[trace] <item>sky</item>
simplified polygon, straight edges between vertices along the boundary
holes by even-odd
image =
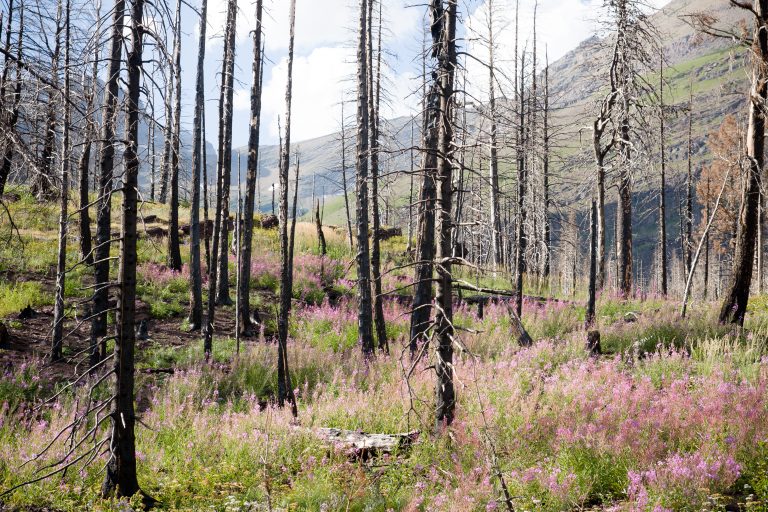
[[[353,99],[354,88],[357,0],[297,0],[292,119],[292,141],[300,141],[339,131],[341,119],[342,98]],[[383,9],[386,67],[383,73],[387,95],[381,114],[387,118],[411,115],[417,110],[421,76],[421,51],[426,11],[425,2],[418,0],[383,0]],[[288,24],[289,0],[264,0],[264,36],[266,59],[263,82],[261,144],[275,144],[278,140],[278,120],[285,117],[285,87],[287,70]],[[538,52],[543,63],[545,49],[552,63],[594,33],[601,0],[539,0],[537,10]],[[255,27],[255,4],[250,0],[239,0],[238,7],[233,133],[233,145],[239,147],[247,144],[253,50],[251,32]],[[218,124],[218,92],[227,0],[209,0],[206,54],[206,133],[208,141],[216,147]],[[197,14],[185,5],[182,22],[183,123],[191,126],[199,27]],[[484,61],[488,52],[478,37],[485,33],[488,0],[460,0],[459,9],[464,28],[459,44]],[[499,15],[494,23],[498,43],[497,58],[501,67],[511,65],[514,36],[515,0],[492,0]],[[531,40],[535,0],[519,0],[520,46]],[[482,99],[487,74],[480,63],[467,65],[474,92]],[[652,7],[661,7],[667,0],[650,0]],[[351,114],[354,107],[350,102],[345,113]]]

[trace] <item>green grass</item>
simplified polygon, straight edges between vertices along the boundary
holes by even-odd
[[[52,304],[54,298],[48,293],[44,292],[40,282],[24,281],[26,282],[8,283],[0,282],[0,318],[4,318],[17,313],[29,305],[35,307]]]

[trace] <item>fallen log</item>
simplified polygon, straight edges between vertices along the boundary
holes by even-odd
[[[337,449],[349,452],[352,457],[356,459],[367,460],[373,457],[392,453],[396,451],[410,447],[416,440],[421,432],[417,430],[405,433],[391,434],[371,434],[360,431],[346,430],[334,428],[318,428],[311,431],[321,440]]]

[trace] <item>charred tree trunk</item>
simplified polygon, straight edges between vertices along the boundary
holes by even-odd
[[[225,55],[223,65],[223,75],[219,109],[220,121],[219,163],[221,178],[221,188],[216,192],[221,194],[222,221],[219,227],[220,231],[220,243],[218,255],[214,250],[213,257],[218,259],[218,273],[216,295],[216,303],[220,305],[229,305],[233,303],[229,295],[228,258],[229,226],[229,209],[231,178],[232,140],[232,126],[234,79],[235,43],[237,8],[237,0],[229,0],[228,7],[228,30],[225,36]]]
[[[357,138],[356,171],[357,193],[356,215],[357,219],[357,264],[359,299],[358,321],[360,346],[364,355],[369,358],[374,352],[374,342],[372,328],[371,274],[369,242],[369,225],[368,218],[369,212],[368,191],[369,113],[367,41],[368,37],[368,0],[360,0],[359,38],[357,52],[357,85],[358,89],[357,106]]]
[[[82,151],[78,165],[79,224],[80,250],[83,261],[90,266],[93,262],[91,224],[91,220],[88,208],[90,203],[89,194],[89,172],[91,156],[91,148],[96,136],[96,126],[93,114],[97,92],[99,60],[99,47],[95,44],[94,53],[94,60],[91,73],[91,84],[86,93],[86,103],[85,132]],[[96,16],[100,20],[100,4],[97,4]],[[100,34],[100,21],[95,29],[95,34]],[[83,85],[85,88],[85,79]]]
[[[544,242],[543,265],[543,276],[548,279],[550,274],[551,262],[551,226],[549,217],[550,205],[549,175],[550,153],[549,110],[549,69],[548,54],[545,53],[546,57],[546,61],[544,73],[544,98],[543,121],[543,192],[544,196],[543,201]]]
[[[115,0],[109,62],[104,97],[104,104],[102,116],[101,145],[99,164],[99,181],[96,220],[96,231],[94,253],[94,293],[92,302],[91,345],[91,361],[94,365],[101,358],[106,357],[106,340],[111,238],[111,199],[113,188],[115,145],[115,130],[117,119],[117,105],[119,94],[119,84],[122,56],[123,32],[123,20],[125,8],[125,0]],[[99,340],[101,341],[101,355],[98,351]]]
[[[254,318],[251,317],[250,302],[250,274],[255,197],[258,174],[262,80],[262,54],[261,49],[263,0],[257,0],[256,7],[256,28],[253,32],[253,39],[254,53],[252,68],[252,81],[250,114],[248,166],[244,213],[244,228],[240,252],[240,257],[238,293],[238,314],[240,334],[246,336],[253,335],[253,324],[260,321],[258,313],[254,310]]]
[[[518,182],[517,201],[517,212],[515,268],[515,287],[517,295],[515,310],[518,317],[522,317],[523,289],[523,276],[526,270],[526,249],[527,243],[525,234],[526,214],[525,200],[527,185],[527,172],[525,154],[525,103],[524,79],[525,61],[525,55],[523,54],[520,70],[518,98],[519,122],[517,137],[517,178]]]
[[[660,183],[659,212],[659,240],[660,292],[662,296],[666,296],[668,291],[667,280],[667,245],[665,196],[666,192],[666,157],[664,89],[663,67],[664,63],[662,54],[660,65],[660,158],[661,162]]]
[[[170,190],[167,263],[170,270],[181,271],[182,264],[179,235],[179,182],[181,122],[181,60],[180,56],[181,36],[181,0],[177,0],[175,25],[174,30],[174,48],[173,52],[174,68],[171,75],[175,84],[173,133],[170,175]]]
[[[378,41],[376,73],[374,73],[373,26],[373,8],[374,0],[369,0],[368,7],[368,38],[367,42],[368,50],[368,85],[369,121],[371,180],[371,210],[372,216],[371,267],[373,282],[373,314],[378,348],[388,352],[388,345],[383,307],[381,276],[381,253],[379,236],[381,228],[379,201],[379,111],[381,83],[381,0],[379,0]]]
[[[440,24],[439,39],[434,40],[438,64],[437,79],[439,102],[438,148],[439,152],[437,172],[437,212],[438,259],[436,301],[438,307],[436,313],[437,358],[435,363],[437,380],[436,387],[436,423],[438,427],[452,424],[455,408],[455,393],[453,381],[453,345],[454,331],[452,310],[451,235],[453,227],[451,219],[453,186],[452,181],[453,130],[452,121],[452,108],[455,71],[457,60],[455,43],[456,31],[457,7],[456,0],[447,0],[444,8],[442,0],[433,0],[431,7],[432,21]]]
[[[320,201],[318,200],[316,204],[315,216],[315,220],[316,228],[318,239],[318,243],[321,255],[323,256],[327,255],[327,246],[326,241],[323,230],[322,223],[320,208]]]
[[[492,235],[491,240],[491,252],[494,272],[502,266],[501,227],[499,205],[499,187],[498,154],[495,85],[495,47],[493,18],[494,14],[494,7],[493,0],[489,0],[488,5],[488,19],[489,39],[488,43],[489,53],[489,62],[488,66],[489,74],[489,102],[488,106],[490,126],[489,141],[489,158],[490,204],[490,218]]]
[[[130,33],[131,43],[127,48],[127,74],[128,78],[126,128],[127,143],[124,151],[125,167],[123,187],[122,239],[120,253],[119,286],[119,296],[116,316],[117,332],[114,357],[115,393],[111,415],[112,432],[110,444],[110,456],[102,491],[105,496],[113,491],[119,496],[131,497],[140,491],[137,479],[134,426],[136,420],[134,406],[134,369],[136,278],[136,262],[139,159],[137,153],[140,106],[139,102],[142,68],[143,0],[132,0]],[[145,496],[145,503],[151,501]]]
[[[296,0],[290,0],[290,30],[288,52],[288,72],[285,99],[286,103],[286,122],[285,137],[280,158],[280,206],[279,210],[280,230],[280,245],[281,263],[278,329],[278,404],[282,407],[287,399],[291,404],[293,415],[297,415],[296,404],[290,377],[287,349],[289,318],[291,306],[292,290],[292,269],[293,235],[289,240],[288,227],[289,182],[291,126],[292,84],[293,59],[295,35],[295,18]],[[296,186],[298,191],[298,168]]]
[[[749,164],[743,196],[743,206],[739,214],[732,282],[723,302],[719,317],[720,322],[742,325],[746,314],[752,277],[756,237],[758,226],[758,214],[764,159],[765,139],[765,120],[763,111],[768,93],[768,7],[768,0],[754,0],[755,21],[752,74],[747,141],[747,153]]]
[[[47,112],[43,145],[39,166],[32,184],[31,191],[38,201],[43,201],[51,199],[54,193],[54,172],[56,136],[59,105],[57,103],[59,76],[59,62],[61,49],[62,15],[62,1],[58,0],[57,7],[55,41],[52,58],[51,71],[51,85],[48,94]]]
[[[438,127],[440,110],[437,86],[434,82],[426,93],[423,126],[422,185],[419,200],[419,228],[415,274],[415,282],[410,325],[410,354],[415,354],[419,345],[427,342],[427,331],[429,330],[433,296],[433,286],[434,262],[436,250],[435,237],[436,176],[438,156]],[[437,75],[432,73],[433,81]]]
[[[14,132],[17,126],[19,115],[19,105],[21,100],[22,84],[21,66],[19,64],[22,60],[24,33],[24,6],[23,2],[19,7],[19,17],[16,59],[16,70],[15,83],[12,96],[8,110],[8,118],[5,122],[8,130]],[[13,159],[13,144],[6,144],[2,153],[2,159],[0,159],[0,196],[4,193],[5,187],[11,170]],[[8,30],[6,34],[6,48],[10,47],[10,38],[11,32],[10,27],[11,15],[12,9],[9,9],[9,17]],[[4,74],[9,68],[9,50],[5,53],[4,66]],[[5,108],[5,94],[3,90],[2,101]]]
[[[351,217],[346,168],[347,170],[347,163],[346,156],[347,146],[346,141],[347,137],[344,110],[344,105],[345,103],[342,98],[341,107],[341,131],[340,135],[341,141],[341,162],[342,184],[342,190],[344,197],[345,212],[347,224],[348,243],[351,250],[354,246],[354,239],[353,230],[351,222]]]
[[[65,45],[64,54],[64,79],[63,100],[64,109],[63,130],[61,154],[61,184],[59,230],[57,261],[57,270],[52,339],[51,361],[59,361],[62,356],[63,332],[65,313],[64,295],[65,291],[67,242],[70,159],[70,138],[71,110],[69,102],[70,98],[70,17],[71,7],[70,0],[66,0],[64,19]]]
[[[190,213],[190,309],[188,320],[191,330],[195,331],[201,329],[203,320],[202,285],[202,271],[201,264],[199,211],[200,207],[202,152],[202,127],[201,123],[205,100],[204,79],[204,70],[207,18],[207,0],[202,0],[200,7],[200,28],[196,77],[195,107],[194,112],[192,150],[192,195]],[[205,222],[206,231],[210,230]],[[206,239],[209,233],[205,232]]]
[[[591,203],[590,218],[590,244],[589,255],[590,261],[589,272],[588,299],[585,317],[585,325],[588,330],[594,323],[596,310],[597,260],[597,210],[596,201],[593,199]]]

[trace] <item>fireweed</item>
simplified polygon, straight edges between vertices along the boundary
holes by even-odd
[[[412,374],[409,387],[402,379],[403,366],[397,358],[380,357],[367,364],[356,349],[336,355],[327,347],[298,340],[289,340],[289,360],[299,407],[300,427],[293,426],[289,411],[275,408],[269,399],[275,380],[275,346],[251,344],[237,360],[208,366],[194,365],[160,381],[139,380],[143,395],[149,397],[139,413],[147,428],[138,427],[137,445],[141,485],[168,508],[193,509],[212,507],[244,510],[254,504],[317,509],[493,510],[500,507],[498,482],[489,461],[489,446],[493,446],[518,510],[564,510],[599,501],[618,510],[701,510],[711,494],[732,492],[743,479],[744,468],[755,465],[756,445],[768,439],[768,361],[740,355],[741,345],[719,342],[717,349],[703,348],[689,356],[683,351],[661,351],[643,359],[592,359],[583,348],[583,333],[576,333],[560,341],[543,341],[526,350],[517,348],[499,331],[488,342],[506,346],[493,359],[456,358],[456,378],[459,402],[451,436],[433,436],[431,423],[434,377],[426,361]],[[13,416],[5,405],[0,433],[0,485],[4,488],[31,476],[34,464],[17,468],[39,451],[83,403],[69,396],[46,410],[43,415]],[[348,460],[348,454],[330,451],[311,435],[311,428],[321,426],[391,432],[422,429],[420,440],[409,453],[387,459],[375,472]],[[50,504],[68,510],[116,506],[96,501],[101,464],[69,472],[64,480],[50,479],[15,492],[10,503]],[[730,353],[730,361],[717,370],[704,357],[713,350]],[[481,336],[460,334],[470,350]],[[338,314],[324,305],[316,309],[325,315]],[[59,446],[44,461],[64,453]],[[339,323],[353,320],[338,312]]]

